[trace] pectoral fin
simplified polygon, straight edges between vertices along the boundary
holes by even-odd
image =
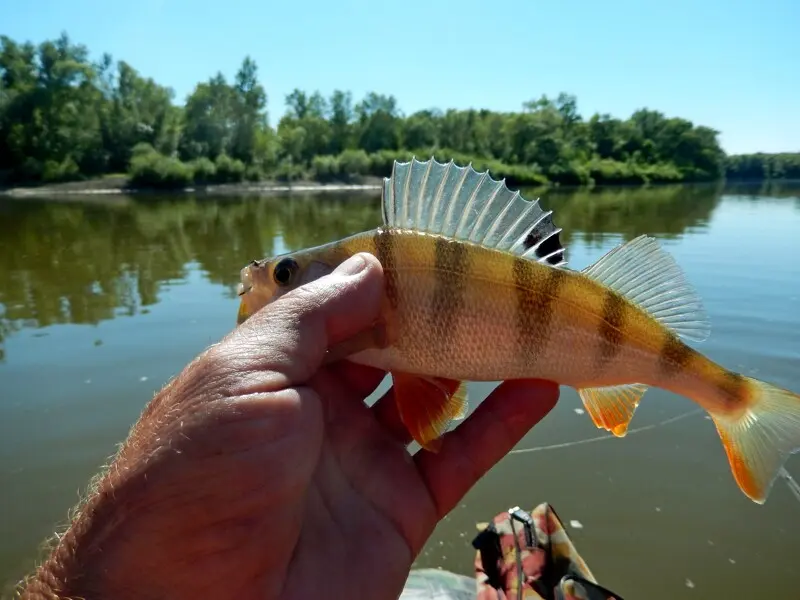
[[[446,431],[452,421],[464,418],[468,407],[466,387],[464,382],[440,378],[424,377],[403,373],[392,373],[394,394],[401,419],[415,441],[424,449],[435,452],[441,447],[441,437]]]
[[[329,347],[323,360],[323,364],[329,364],[348,357],[368,349],[381,349],[386,348],[389,344],[386,326],[384,321],[376,321],[370,328],[363,330],[351,337],[334,344]]]
[[[452,420],[461,420],[466,417],[466,415],[469,405],[466,383],[465,381],[458,382],[451,380],[442,380],[451,383],[458,383],[458,387],[452,397],[459,402],[461,410],[455,413]]]
[[[631,384],[596,388],[586,388],[578,390],[580,396],[586,409],[597,427],[606,429],[618,437],[624,437],[634,413],[648,386],[640,384]]]

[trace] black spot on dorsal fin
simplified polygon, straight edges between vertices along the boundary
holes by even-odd
[[[565,250],[560,240],[560,229],[556,228],[553,222],[552,215],[548,215],[539,221],[528,233],[523,243],[526,252],[535,247],[534,253],[538,259],[546,257],[546,262],[552,265],[556,265],[560,263],[564,260],[564,254]]]

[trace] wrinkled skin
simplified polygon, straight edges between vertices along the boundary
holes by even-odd
[[[326,347],[369,326],[378,314],[383,271],[374,257],[359,254],[331,274],[293,291],[256,314],[219,343],[198,357],[148,405],[122,450],[49,560],[42,566],[23,597],[45,597],[50,590],[87,598],[307,598],[311,597],[393,599],[399,595],[413,561],[436,525],[486,471],[508,452],[555,404],[559,387],[547,382],[509,382],[499,386],[456,431],[446,436],[440,453],[420,452],[411,457],[406,448],[410,438],[400,423],[391,390],[371,408],[363,403],[385,374],[344,361],[320,367]]]

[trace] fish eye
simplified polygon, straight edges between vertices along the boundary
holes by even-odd
[[[289,284],[294,274],[298,268],[297,262],[292,257],[287,257],[278,262],[273,271],[273,280],[280,286],[285,286]]]

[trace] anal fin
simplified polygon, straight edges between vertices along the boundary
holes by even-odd
[[[452,421],[464,418],[468,405],[465,382],[435,377],[425,377],[404,373],[392,372],[394,394],[401,420],[415,441],[423,448],[437,453],[441,445],[441,436],[446,432]]]
[[[606,387],[578,389],[578,392],[595,425],[599,428],[605,429],[618,437],[624,437],[634,413],[643,395],[647,391],[647,386],[640,384],[627,384]]]

